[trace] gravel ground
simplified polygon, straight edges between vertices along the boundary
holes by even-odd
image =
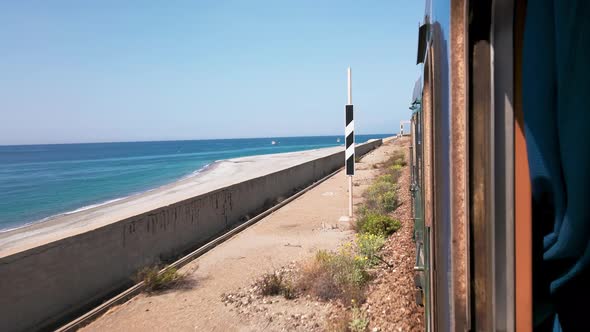
[[[413,234],[413,222],[411,212],[410,175],[409,167],[405,166],[399,181],[398,195],[402,205],[395,210],[392,215],[402,223],[402,227],[388,239],[382,251],[383,258],[394,267],[392,268],[382,268],[377,274],[377,278],[371,282],[367,301],[365,305],[370,315],[370,330],[387,331],[417,331],[424,330],[424,314],[423,307],[418,306],[415,301],[414,273],[413,269],[415,261],[415,244],[412,239]],[[398,144],[406,153],[406,160],[409,161],[409,140],[405,139]]]
[[[102,316],[81,330],[86,331],[250,331],[323,331],[329,312],[338,312],[337,305],[304,298],[289,300],[279,297],[255,298],[250,291],[252,283],[262,275],[284,267],[288,268],[294,262],[303,262],[313,257],[318,250],[335,250],[342,244],[350,241],[354,236],[347,223],[339,220],[347,211],[347,183],[345,173],[341,171],[303,195],[178,270],[191,283],[191,287],[176,288],[155,294],[141,294],[118,306],[114,307]],[[355,180],[354,194],[356,202],[360,202],[363,191],[379,172],[373,165],[384,162],[397,147],[396,141],[391,141],[366,155],[358,165]]]
[[[398,194],[401,204],[391,215],[402,223],[402,227],[388,239],[380,255],[390,266],[383,264],[372,271],[375,277],[369,284],[367,292],[367,301],[360,307],[367,313],[370,320],[369,331],[415,331],[424,330],[423,315],[423,308],[417,305],[415,301],[414,271],[415,245],[412,239],[413,225],[411,210],[411,196],[409,190],[410,176],[408,165],[403,170],[399,182]],[[334,321],[351,311],[336,302],[327,303],[308,297],[299,297],[288,301],[280,296],[264,297],[259,295],[254,281],[249,288],[240,289],[235,292],[222,295],[221,300],[231,311],[235,312],[252,326],[257,326],[268,331],[325,331],[329,321]],[[409,138],[403,138],[387,144],[394,148],[387,149],[388,155],[401,148],[406,154],[406,160],[409,160]],[[292,279],[298,272],[299,262],[294,261],[289,265],[274,271]],[[369,177],[357,179],[355,186],[367,187],[377,174],[373,174]],[[372,163],[361,164],[357,169],[373,168]]]

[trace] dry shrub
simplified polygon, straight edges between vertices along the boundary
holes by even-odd
[[[402,167],[407,165],[407,163],[405,160],[405,154],[402,150],[398,150],[394,152],[393,152],[390,158],[383,163],[384,168],[389,168],[395,165],[398,165]]]
[[[368,314],[357,306],[353,304],[351,311],[344,311],[337,315],[328,318],[326,322],[326,331],[335,332],[364,332],[368,330],[369,320]]]
[[[297,282],[297,288],[304,293],[309,294],[323,300],[330,300],[334,299],[342,301],[343,304],[348,305],[354,301],[360,302],[364,301],[364,288],[369,279],[369,275],[367,271],[365,262],[361,257],[357,257],[351,252],[346,249],[338,253],[329,253],[325,251],[320,251],[316,254],[315,258],[303,266],[300,277]]]
[[[136,281],[139,282],[143,281],[145,285],[145,290],[148,292],[155,292],[162,291],[168,289],[174,288],[179,285],[183,284],[187,276],[180,274],[176,268],[169,268],[161,272],[159,266],[152,266],[150,267],[146,267],[140,270],[137,274],[135,278]]]
[[[364,332],[368,330],[369,322],[369,318],[368,313],[363,310],[357,306],[353,304],[352,312],[350,321],[348,327],[351,332]]]
[[[291,299],[295,297],[295,292],[293,287],[290,281],[285,278],[283,274],[278,272],[268,273],[264,275],[257,281],[255,285],[258,289],[261,295],[265,296],[269,296],[282,295],[287,299]]]
[[[330,332],[351,332],[349,327],[351,319],[351,315],[349,311],[344,311],[340,315],[328,318],[325,331]]]

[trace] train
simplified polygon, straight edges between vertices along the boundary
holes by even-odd
[[[585,0],[454,0],[448,1],[426,0],[424,16],[418,30],[417,64],[421,74],[414,87],[411,103],[411,137],[410,158],[412,205],[416,251],[415,277],[416,301],[424,307],[425,331],[571,331],[590,330],[585,320],[586,304],[590,296],[590,109],[587,96],[590,90],[590,2]]]

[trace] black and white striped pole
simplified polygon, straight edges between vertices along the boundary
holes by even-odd
[[[348,97],[347,104],[345,107],[345,162],[346,174],[348,177],[348,186],[349,202],[348,206],[349,208],[348,217],[352,219],[353,213],[353,198],[352,194],[353,184],[353,177],[355,169],[355,153],[354,130],[353,108],[352,99],[351,67],[348,67]]]

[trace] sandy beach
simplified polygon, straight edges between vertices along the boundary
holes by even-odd
[[[264,155],[230,159],[214,163],[201,173],[141,194],[136,195],[85,210],[57,216],[48,220],[6,232],[0,233],[0,258],[38,246],[86,232],[142,213],[156,209],[237,183],[279,171],[299,164],[336,153],[342,150],[342,147],[327,148],[297,152]]]

